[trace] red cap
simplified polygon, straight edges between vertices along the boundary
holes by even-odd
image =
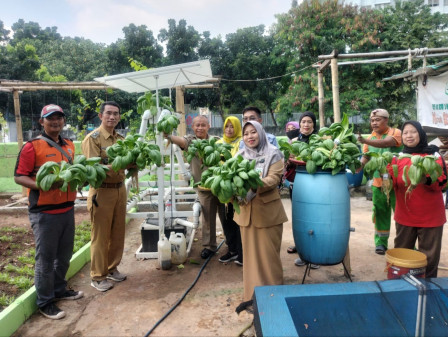
[[[55,112],[60,112],[65,118],[65,114],[60,106],[53,104],[51,104],[44,107],[41,112],[41,118],[45,118],[48,117]]]

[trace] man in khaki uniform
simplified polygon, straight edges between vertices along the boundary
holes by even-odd
[[[216,236],[216,214],[218,209],[219,201],[217,197],[213,195],[210,191],[198,190],[198,195],[200,203],[202,207],[202,244],[204,248],[201,253],[201,257],[205,259],[215,253],[217,247]],[[165,135],[171,142],[179,146],[182,150],[186,151],[193,140],[198,139],[209,139],[210,137],[207,131],[211,128],[207,117],[201,115],[194,118],[192,126],[195,135],[187,135],[183,137],[171,135]],[[195,183],[200,182],[202,172],[208,168],[205,167],[201,169],[202,164],[198,157],[195,156],[192,160],[190,164],[192,175]]]
[[[119,282],[126,280],[126,276],[118,271],[117,267],[121,261],[124,248],[126,204],[127,200],[126,189],[124,184],[125,176],[124,169],[117,172],[110,169],[104,182],[98,189],[90,188],[87,203],[87,207],[90,213],[92,226],[91,233],[91,285],[99,291],[107,291],[115,285],[108,280]],[[115,127],[119,123],[121,108],[115,101],[106,101],[100,105],[99,117],[102,125],[87,135],[82,144],[82,151],[87,158],[94,157],[102,157],[102,163],[109,166],[106,149],[123,137],[115,131]]]

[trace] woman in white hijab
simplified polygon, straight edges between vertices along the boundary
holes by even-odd
[[[283,155],[277,148],[269,143],[262,125],[255,121],[248,121],[243,128],[243,139],[245,146],[238,153],[248,160],[256,160],[255,170],[259,172],[264,185],[248,192],[246,199],[240,204],[240,214],[235,214],[235,220],[240,227],[244,257],[243,270],[243,281],[244,285],[243,302],[235,309],[238,313],[251,305],[255,286],[274,285],[283,285],[283,272],[280,254],[283,227],[283,223],[288,220],[277,188],[282,177],[284,164]]]

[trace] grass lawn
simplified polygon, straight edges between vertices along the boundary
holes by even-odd
[[[22,189],[22,186],[19,185],[14,182],[14,178],[12,177],[0,177],[0,192],[13,193],[21,193]]]

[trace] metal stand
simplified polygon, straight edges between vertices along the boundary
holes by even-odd
[[[302,284],[304,284],[304,283],[306,276],[310,274],[311,266],[311,264],[312,263],[304,261],[306,262],[306,269],[302,280]],[[349,272],[345,265],[345,264],[343,259],[340,263],[342,263],[344,270],[344,276],[348,277],[350,281],[350,282],[354,282],[352,280]]]

